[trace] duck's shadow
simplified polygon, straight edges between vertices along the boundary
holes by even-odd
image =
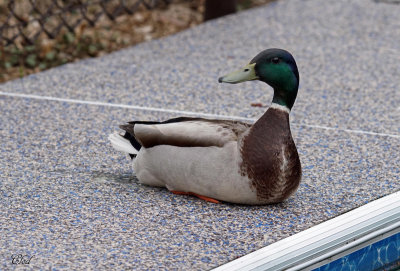
[[[93,180],[99,182],[109,182],[123,184],[129,184],[138,183],[138,180],[135,175],[130,172],[118,174],[109,173],[109,172],[94,171],[93,173],[92,171]]]

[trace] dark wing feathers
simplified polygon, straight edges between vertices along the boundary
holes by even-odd
[[[229,120],[214,120],[198,118],[178,117],[161,122],[149,121],[132,121],[119,127],[127,132],[123,137],[129,140],[135,149],[140,150],[141,146],[149,148],[158,145],[170,145],[184,147],[202,147],[215,146],[222,147],[226,142],[238,139],[238,136],[249,128],[252,124]]]
[[[132,124],[150,124],[148,125],[157,124],[161,124],[174,123],[187,121],[204,120],[206,119],[199,118],[183,117],[178,117],[176,118],[172,118],[165,121],[160,122],[154,121],[131,121],[127,123]]]

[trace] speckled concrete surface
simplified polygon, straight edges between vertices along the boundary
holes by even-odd
[[[1,157],[2,173],[0,210],[1,228],[0,254],[3,269],[12,268],[10,254],[34,255],[29,267],[65,269],[71,270],[85,267],[110,269],[117,267],[121,269],[175,268],[199,270],[214,267],[321,222],[376,198],[400,189],[399,178],[399,139],[394,139],[360,135],[344,136],[339,132],[323,131],[307,128],[293,129],[304,168],[304,178],[299,190],[294,197],[282,204],[259,207],[250,207],[227,204],[218,205],[207,203],[192,197],[176,196],[163,189],[142,186],[133,178],[128,158],[110,149],[106,137],[126,114],[141,118],[151,117],[146,112],[62,103],[0,97],[1,119],[2,152],[8,154]],[[172,116],[152,114],[157,119]]]
[[[400,108],[400,99],[398,89],[400,29],[397,16],[400,6],[366,1],[284,1],[212,22],[171,37],[130,48],[102,58],[82,61],[1,85],[0,91],[41,95],[251,117],[259,115],[263,109],[250,107],[251,102],[268,103],[273,93],[262,84],[251,82],[234,86],[216,84],[216,78],[246,62],[261,49],[274,46],[286,48],[293,52],[298,62],[302,81],[298,99],[292,112],[293,134],[302,160],[304,175],[299,191],[285,203],[269,206],[251,207],[226,204],[218,205],[207,203],[192,197],[173,195],[164,189],[142,186],[133,178],[129,158],[111,149],[106,136],[127,119],[165,119],[176,115],[156,112],[0,96],[0,177],[0,270],[14,270],[10,256],[17,254],[33,256],[27,269],[92,269],[164,269],[205,270],[217,266],[380,197],[400,190]],[[308,127],[301,124],[320,125],[348,129],[390,133],[395,137],[352,133]]]

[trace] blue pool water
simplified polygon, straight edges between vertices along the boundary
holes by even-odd
[[[378,270],[396,270],[400,269],[400,232],[387,238],[367,246],[341,258],[313,270],[314,271],[356,271],[363,270],[361,271]]]

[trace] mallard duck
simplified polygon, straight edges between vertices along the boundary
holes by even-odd
[[[298,188],[301,178],[301,165],[296,147],[290,131],[289,114],[297,96],[299,81],[299,74],[295,60],[289,52],[281,49],[267,49],[255,56],[248,65],[239,70],[222,77],[217,81],[233,84],[251,80],[259,80],[271,86],[274,91],[272,103],[263,116],[252,125],[237,121],[182,117],[170,119],[162,122],[144,121],[132,121],[119,127],[126,132],[122,135],[115,133],[110,135],[109,139],[115,149],[129,154],[133,160],[133,168],[140,183],[152,186],[165,187],[173,193],[193,195],[205,200],[217,203],[221,201],[234,203],[255,205],[281,202],[293,194]]]

